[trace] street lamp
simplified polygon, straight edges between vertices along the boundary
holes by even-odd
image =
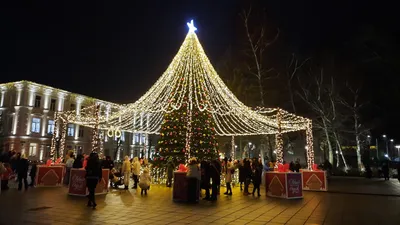
[[[384,138],[388,137],[384,134],[381,136]]]

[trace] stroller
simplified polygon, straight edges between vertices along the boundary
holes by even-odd
[[[119,188],[117,187],[124,184],[123,179],[123,175],[114,168],[111,171],[110,177],[111,181],[111,186],[115,188]]]

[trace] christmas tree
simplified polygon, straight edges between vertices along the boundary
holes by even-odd
[[[201,53],[202,51],[194,33],[196,29],[193,25],[193,21],[187,25],[190,29],[187,37],[178,54],[174,59],[169,68],[174,73],[171,73],[171,78],[176,81],[174,86],[170,87],[170,94],[167,100],[169,104],[168,111],[164,114],[162,124],[161,122],[160,137],[153,163],[157,165],[168,157],[172,157],[176,164],[183,163],[187,161],[189,157],[195,157],[200,160],[207,159],[214,159],[218,156],[217,149],[217,144],[214,118],[207,110],[207,105],[209,105],[209,97],[207,89],[201,85],[205,80],[197,75],[206,72],[202,70],[204,66]]]

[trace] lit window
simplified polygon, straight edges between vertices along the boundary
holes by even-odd
[[[36,95],[35,100],[35,102],[34,107],[35,107],[39,108],[40,106],[41,100],[41,96]]]
[[[56,100],[55,99],[51,99],[50,108],[51,111],[55,111],[56,104]]]
[[[54,120],[49,120],[48,123],[48,127],[47,128],[48,134],[53,134],[54,132],[54,128],[55,124]]]
[[[75,125],[73,124],[68,124],[67,131],[67,135],[70,136],[74,136],[75,130]]]
[[[136,144],[140,142],[140,134],[134,134],[134,143]]]
[[[35,143],[30,143],[29,148],[29,156],[36,156],[37,152],[37,144]]]
[[[40,118],[32,118],[31,131],[31,132],[35,133],[39,133],[40,131]]]
[[[146,144],[146,136],[147,135],[143,134],[141,136],[141,143],[139,144]]]

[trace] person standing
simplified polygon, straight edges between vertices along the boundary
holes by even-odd
[[[212,192],[210,200],[212,201],[216,201],[217,199],[218,191],[218,187],[220,184],[221,180],[220,176],[221,172],[221,165],[218,159],[212,161],[210,169],[210,175],[212,182]]]
[[[246,177],[244,167],[244,161],[243,159],[240,163],[239,161],[239,179],[240,187],[240,191],[243,191],[243,186],[242,186],[245,182]]]
[[[250,193],[248,191],[249,185],[251,181],[252,176],[252,172],[250,160],[246,159],[244,159],[244,172],[243,172],[245,176],[245,185],[243,195],[249,195]]]
[[[203,197],[203,200],[207,200],[210,199],[210,166],[209,162],[205,161],[202,161],[201,164],[200,168],[201,170],[201,189],[205,189],[206,195],[204,199]]]
[[[128,190],[130,177],[131,171],[131,164],[128,156],[125,156],[124,160],[121,170],[122,174],[123,172],[124,180],[125,190]]]
[[[70,171],[73,166],[74,162],[75,159],[72,151],[70,151],[66,156],[65,166],[66,170],[66,172],[64,178],[64,184],[67,185],[69,184],[70,175]]]
[[[300,172],[301,167],[300,160],[299,158],[298,158],[295,163],[294,168],[294,172]]]
[[[74,168],[78,169],[83,168],[83,156],[82,154],[78,154],[75,160],[74,160],[72,168]]]
[[[17,166],[18,182],[18,190],[20,191],[22,188],[22,182],[24,182],[25,191],[26,190],[28,189],[27,174],[28,176],[29,163],[24,153],[18,161]]]
[[[87,162],[86,171],[86,185],[88,189],[89,193],[88,197],[89,199],[87,205],[89,207],[93,207],[91,208],[95,209],[97,205],[95,201],[95,190],[98,183],[101,182],[102,178],[102,170],[98,155],[96,152],[92,152],[88,158]]]
[[[137,189],[137,186],[139,182],[140,171],[141,167],[138,157],[134,157],[132,167],[133,178],[134,184],[132,188],[133,189]]]
[[[225,167],[225,171],[224,171],[226,175],[225,178],[226,186],[227,188],[225,193],[223,194],[228,195],[232,195],[232,191],[231,184],[234,171],[234,168],[232,163],[230,159],[229,162],[226,158]]]
[[[253,164],[253,179],[252,177],[254,187],[253,190],[252,195],[254,195],[256,190],[257,190],[258,197],[260,197],[260,187],[262,179],[262,166],[259,162],[255,161]]]
[[[174,173],[175,166],[173,162],[173,161],[172,157],[169,157],[167,164],[167,180],[166,185],[167,187],[171,187],[172,185],[173,171]]]
[[[387,180],[389,180],[389,166],[388,161],[385,161],[382,166],[382,170],[384,177],[385,182]]]
[[[188,169],[187,173],[188,191],[188,200],[189,202],[193,202],[198,200],[199,188],[199,182],[201,178],[201,175],[199,167],[196,158],[191,158],[189,161]]]
[[[34,161],[33,160],[30,172],[30,175],[29,173],[31,180],[31,182],[29,186],[33,187],[35,182],[35,179],[37,171],[37,163],[38,162]]]
[[[149,171],[147,168],[144,168],[141,178],[140,183],[139,181],[139,186],[141,189],[141,195],[143,195],[143,192],[146,196],[147,194],[147,190],[149,190],[150,189],[151,179]]]

